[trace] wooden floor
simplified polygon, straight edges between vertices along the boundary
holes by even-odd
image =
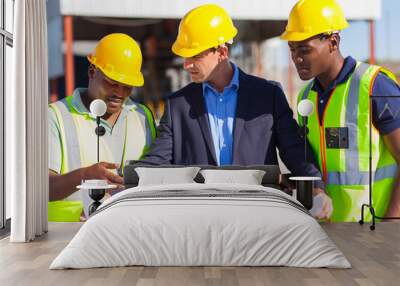
[[[350,261],[354,268],[348,270],[330,269],[311,269],[280,267],[131,267],[76,270],[48,270],[49,265],[55,257],[66,245],[80,227],[81,223],[51,223],[49,227],[49,233],[43,237],[31,243],[25,244],[10,244],[8,238],[0,241],[0,286],[35,285],[50,285],[54,286],[63,285],[73,286],[78,285],[135,285],[139,286],[156,285],[176,286],[181,285],[225,285],[229,286],[238,285],[347,285],[380,285],[385,286],[400,285],[400,222],[378,223],[376,231],[370,231],[368,225],[361,226],[355,223],[330,224],[326,223],[323,227]]]

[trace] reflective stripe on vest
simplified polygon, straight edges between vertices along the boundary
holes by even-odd
[[[143,115],[147,118],[149,126],[151,132],[148,132],[149,136],[147,137],[151,138],[148,140],[146,145],[150,146],[152,142],[155,139],[156,135],[155,123],[153,115],[149,108],[145,105],[143,104],[139,104],[142,109],[137,109],[137,111],[142,112],[142,111],[144,112]]]
[[[153,142],[156,136],[155,122],[154,119],[152,112],[148,109],[146,105],[142,104],[139,104],[141,108],[137,109],[138,112],[142,113],[145,118],[147,118],[146,125],[147,130],[146,137],[146,144],[140,157],[144,156],[149,150],[152,142]]]
[[[309,118],[309,131],[308,138],[315,156],[324,175],[324,179],[327,184],[327,190],[333,200],[334,206],[333,220],[342,221],[353,221],[359,219],[358,215],[361,209],[361,203],[368,203],[369,165],[369,146],[370,94],[375,76],[381,71],[380,67],[357,63],[356,69],[346,82],[338,85],[331,95],[325,108],[321,126],[318,113],[318,94],[311,90],[313,82],[309,83],[300,93],[299,100],[307,98],[313,102],[317,109]],[[373,200],[378,216],[383,216],[386,210],[397,168],[396,162],[385,145],[377,130],[373,127],[371,135],[372,139],[371,145],[372,151]],[[349,149],[327,149],[325,142],[325,127],[347,127],[349,136]],[[392,74],[387,75],[392,78]]]
[[[54,112],[56,116],[58,124],[60,128],[61,143],[62,157],[61,169],[60,173],[63,174],[70,172],[70,171],[81,167],[81,155],[78,148],[70,148],[73,146],[79,146],[76,127],[70,113],[69,108],[65,100],[61,100],[49,105]],[[68,130],[68,135],[67,137],[64,130]]]

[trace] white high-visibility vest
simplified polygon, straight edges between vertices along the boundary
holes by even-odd
[[[53,170],[60,174],[64,174],[76,169],[89,166],[93,164],[97,163],[97,137],[95,130],[97,126],[96,119],[83,105],[80,98],[81,89],[76,89],[72,97],[70,96],[49,105],[49,112],[52,112],[52,118],[55,118],[58,135],[58,140],[53,138],[49,140],[49,144],[59,144],[61,150],[61,154],[56,154],[57,158],[60,162],[59,170]],[[100,137],[99,146],[100,161],[104,161],[121,164],[122,168],[126,159],[138,159],[148,150],[155,135],[154,121],[151,113],[145,106],[135,103],[129,99],[124,105],[120,114],[114,126],[110,126],[105,120],[101,119],[101,125],[106,128],[106,133]],[[82,199],[78,192],[76,192],[65,199],[69,201],[78,201]],[[55,155],[49,154],[50,158]],[[49,168],[52,169],[51,163]]]

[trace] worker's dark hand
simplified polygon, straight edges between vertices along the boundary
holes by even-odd
[[[105,162],[101,162],[95,164],[88,167],[82,168],[82,177],[84,180],[93,179],[107,180],[108,184],[113,184],[122,185],[124,182],[123,178],[114,172],[111,171],[119,168],[119,164]]]

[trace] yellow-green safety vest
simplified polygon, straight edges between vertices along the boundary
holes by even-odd
[[[312,88],[314,81],[312,81],[301,90],[298,97],[298,102],[303,99],[310,99],[316,108],[315,112],[308,117],[308,126],[309,132],[307,137],[319,166],[326,184],[326,189],[333,202],[333,212],[331,220],[336,222],[349,221],[358,221],[361,217],[361,210],[362,204],[369,204],[369,157],[370,139],[369,129],[371,109],[370,98],[374,81],[377,74],[381,71],[396,82],[394,75],[378,66],[357,62],[355,70],[345,83],[338,84],[333,91],[325,108],[322,120],[319,120],[318,105],[318,95]],[[372,201],[377,216],[384,216],[388,207],[394,182],[398,167],[395,160],[386,146],[377,129],[373,127],[371,132],[372,164]],[[325,127],[333,128],[338,127],[348,127],[348,149],[334,149],[326,147]],[[372,220],[369,211],[365,211],[364,215],[366,221]],[[302,125],[301,117],[298,113],[298,123]]]
[[[72,104],[73,96],[69,96],[64,99],[51,104],[49,106],[56,116],[61,146],[62,157],[60,174],[64,174],[76,169],[89,166],[93,164],[97,163],[97,150],[94,146],[93,142],[97,142],[96,135],[94,131],[96,124],[95,119],[88,114],[79,113]],[[125,162],[125,158],[132,159],[139,158],[147,152],[156,135],[153,116],[151,112],[146,106],[139,104],[133,104],[132,107],[125,117],[124,141],[121,161],[122,169]],[[77,191],[65,200],[59,201],[53,201],[48,203],[48,217],[49,221],[57,221],[68,222],[79,221],[83,209],[83,205]],[[103,137],[100,137],[100,149],[101,161],[113,162],[113,158],[112,151],[108,148],[107,144],[102,144]],[[150,140],[147,140],[147,134],[151,134]],[[132,108],[136,111],[132,113]]]

